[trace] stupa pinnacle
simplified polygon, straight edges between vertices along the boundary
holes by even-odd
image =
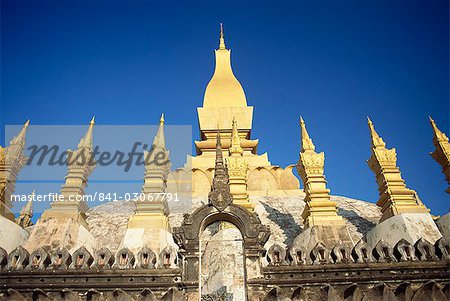
[[[215,71],[207,87],[205,92],[203,106],[206,107],[246,107],[247,105],[245,93],[240,83],[234,74],[231,65],[231,50],[226,49],[223,29],[223,25],[221,24],[219,44],[219,49],[215,50],[215,59],[216,57]]]
[[[253,110],[253,106],[248,106],[246,96],[243,88],[233,72],[231,64],[231,50],[226,48],[223,25],[220,24],[219,48],[215,50],[215,69],[213,75],[206,88],[203,101],[203,107],[198,108],[198,115],[200,130],[200,141],[195,141],[197,157],[192,158],[192,168],[199,169],[213,168],[215,157],[217,132],[221,133],[222,149],[224,157],[228,156],[228,151],[231,145],[231,141],[233,118],[239,121],[237,130],[245,157],[249,158],[248,162],[250,166],[270,166],[268,159],[267,154],[257,155],[257,150],[258,140],[250,140],[252,126]]]

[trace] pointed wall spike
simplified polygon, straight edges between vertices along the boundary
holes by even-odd
[[[371,155],[367,163],[375,175],[379,193],[379,197],[377,204],[381,209],[382,213],[381,222],[393,216],[406,213],[429,213],[429,211],[421,201],[416,192],[407,187],[401,175],[400,170],[397,165],[397,156],[395,148],[387,149],[385,143],[375,130],[374,126],[370,118],[367,118],[371,137]]]
[[[167,179],[170,172],[171,163],[170,165],[169,151],[166,148],[165,144],[164,125],[164,114],[161,114],[158,130],[153,140],[153,151],[148,152],[144,150],[144,155],[146,159],[144,178],[144,182],[142,188],[142,194],[147,197],[143,200],[136,203],[136,214],[140,216],[146,221],[155,220],[153,219],[159,220],[154,216],[160,216],[158,226],[170,231],[170,229],[167,217],[169,213],[169,209],[165,195],[156,195],[159,194],[164,194],[167,187]],[[130,221],[129,225],[136,228],[139,223],[142,227],[143,226],[138,217],[135,217],[134,221]],[[147,214],[156,214],[152,217],[142,217]]]
[[[22,208],[19,216],[16,220],[17,224],[24,228],[28,227],[32,225],[31,219],[33,215],[33,203],[35,194],[35,190],[34,189],[31,195],[30,194],[31,198],[27,200],[27,202]]]
[[[306,205],[302,214],[305,228],[316,226],[330,226],[345,227],[345,222],[337,213],[337,204],[331,200],[324,173],[324,162],[325,158],[323,152],[319,153],[315,153],[315,147],[307,131],[305,123],[302,117],[300,117],[301,135],[301,148],[300,157],[297,166],[297,170],[302,180],[304,187]]]
[[[371,136],[371,143],[372,147],[376,148],[379,147],[385,147],[386,145],[382,138],[379,136],[374,127],[373,123],[369,117],[367,117],[368,123],[369,128]]]
[[[95,116],[94,116],[89,123],[88,129],[83,137],[80,141],[78,145],[78,148],[87,148],[85,147],[92,149],[93,147],[93,129],[95,125]]]
[[[218,131],[216,141],[216,154],[215,167],[212,187],[210,192],[208,196],[209,203],[216,207],[220,211],[224,210],[232,201],[232,197],[230,191],[228,170],[224,162],[223,157],[220,137],[220,133]]]
[[[27,130],[31,120],[27,120],[17,135],[10,140],[10,145],[6,147],[0,147],[0,160],[2,163],[0,167],[1,171],[0,172],[0,215],[12,221],[16,219],[11,209],[12,207],[11,197],[14,191],[17,177],[20,171],[27,162],[28,159],[24,153]]]
[[[85,196],[85,189],[88,184],[88,178],[94,170],[96,165],[93,142],[93,134],[95,123],[95,116],[90,121],[85,134],[81,139],[76,150],[68,150],[67,161],[67,172],[64,183],[60,189],[61,198],[55,198],[51,203],[51,208],[43,212],[40,218],[70,218],[72,219],[87,229],[86,214],[88,207],[86,200],[81,196]],[[63,200],[74,200],[68,203]],[[35,230],[40,231],[38,226]]]
[[[153,144],[155,148],[160,148],[165,149],[166,147],[165,141],[164,126],[165,122],[164,117],[164,113],[162,113],[162,114],[159,121],[159,126],[156,134],[153,141]]]
[[[434,151],[430,154],[437,163],[441,165],[443,174],[444,173],[448,186],[446,192],[450,194],[450,144],[449,139],[437,126],[434,120],[430,117],[429,117],[432,128],[434,134],[433,139],[433,143],[436,147]]]
[[[29,126],[30,122],[30,120],[28,119],[23,126],[21,130],[18,134],[18,135],[12,138],[10,142],[11,145],[18,145],[25,146],[25,141],[27,130]]]
[[[434,138],[437,142],[446,141],[448,142],[449,139],[448,138],[437,126],[435,122],[432,118],[433,117],[429,117],[430,123],[432,127],[434,134]]]
[[[26,202],[28,203],[24,205],[20,213],[23,214],[27,214],[32,215],[33,213],[33,203],[35,196],[35,190],[33,190],[31,194],[31,199]]]
[[[217,133],[216,147],[216,151],[215,168],[214,177],[213,181],[225,179],[228,181],[228,171],[223,158],[223,155],[221,143],[220,133]]]
[[[235,117],[233,117],[232,126],[231,146],[229,149],[230,154],[232,155],[234,154],[241,155],[243,154],[243,150],[241,146],[240,139],[237,126],[237,121]]]
[[[231,145],[229,149],[229,155],[226,160],[229,177],[229,181],[230,191],[233,199],[233,203],[237,204],[245,208],[253,213],[255,206],[250,202],[247,190],[247,181],[248,163],[246,159],[243,155],[243,149],[241,145],[238,129],[238,124],[235,116],[233,116],[232,123]]]
[[[218,131],[216,138],[216,168],[219,165],[223,165],[223,157],[221,143],[220,134]]]
[[[314,151],[315,150],[315,146],[307,131],[305,123],[302,117],[300,116],[301,136],[301,150],[304,151],[310,150]]]

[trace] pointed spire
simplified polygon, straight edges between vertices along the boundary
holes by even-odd
[[[89,124],[88,130],[86,132],[84,136],[80,141],[78,145],[78,148],[84,148],[86,147],[92,149],[93,147],[93,131],[95,124],[95,115],[91,120]]]
[[[221,143],[220,134],[218,131],[216,138],[216,168],[219,165],[223,165],[223,157]]]
[[[300,116],[301,136],[301,150],[302,152],[310,150],[314,151],[315,150],[315,146],[307,131],[305,123],[302,117]]]
[[[23,207],[20,212],[20,214],[16,221],[17,224],[24,228],[28,227],[32,225],[31,219],[33,215],[33,204],[35,195],[35,191],[34,189],[32,193],[29,197],[27,202]]]
[[[448,138],[437,126],[435,122],[430,115],[429,120],[430,118],[430,123],[433,129],[434,135],[434,139],[436,142],[447,141],[447,143],[449,139]]]
[[[247,103],[245,93],[240,83],[233,73],[231,63],[231,50],[226,48],[222,28],[221,32],[219,45],[219,49],[215,50],[215,68],[213,76],[207,86],[204,96],[203,107],[247,107]],[[231,116],[229,116],[229,117],[231,121]]]
[[[233,200],[230,191],[228,171],[227,167],[224,163],[221,144],[220,136],[220,132],[217,132],[216,149],[215,171],[214,172],[213,182],[210,193],[209,192],[208,197],[209,203],[216,207],[220,211],[226,208]]]
[[[436,162],[442,166],[442,171],[444,174],[448,184],[449,185],[446,192],[450,194],[450,145],[448,137],[441,131],[440,131],[435,122],[431,117],[429,117],[431,125],[433,129],[434,134],[433,141],[434,146],[435,145],[436,149],[430,154]]]
[[[13,138],[12,139],[10,142],[11,145],[18,145],[25,146],[25,139],[28,126],[29,126],[30,120],[28,119],[25,123],[18,135]]]
[[[227,176],[226,165],[225,167],[223,156],[221,144],[220,134],[218,131],[217,135],[216,144],[216,154],[215,167],[215,171],[214,178],[218,178],[220,177]]]
[[[22,215],[28,215],[32,216],[33,214],[33,204],[35,196],[35,190],[33,190],[31,194],[30,198],[27,203],[22,209],[20,213]]]
[[[6,147],[0,147],[0,215],[14,222],[14,215],[11,210],[12,206],[11,197],[14,191],[17,177],[20,171],[27,162],[28,160],[24,153],[26,141],[26,135],[30,120],[27,120],[17,135],[10,140],[10,145]]]
[[[305,228],[315,226],[345,226],[345,223],[341,217],[337,215],[337,206],[335,202],[330,200],[329,190],[327,187],[324,172],[324,164],[325,156],[323,152],[316,154],[314,144],[307,131],[305,123],[302,117],[300,117],[301,135],[301,148],[300,157],[297,166],[297,170],[302,180],[304,187],[306,206],[302,214]]]
[[[429,211],[420,200],[415,191],[408,188],[402,178],[400,170],[397,165],[397,154],[395,148],[390,149],[386,148],[386,144],[376,131],[372,122],[367,116],[371,139],[371,155],[367,162],[370,168],[375,175],[379,193],[379,197],[377,204],[381,209],[382,213],[381,222],[393,216],[405,213],[429,213]]]
[[[229,155],[226,159],[227,166],[226,167],[229,178],[230,193],[231,193],[233,199],[233,203],[237,204],[245,208],[252,213],[255,207],[249,200],[247,189],[247,181],[248,163],[246,159],[243,155],[243,149],[241,145],[238,129],[237,120],[233,115],[232,125],[231,144],[229,151]]]
[[[220,37],[219,46],[219,50],[225,50],[226,48],[224,36],[223,24],[221,22],[220,25]]]
[[[155,147],[165,149],[165,141],[164,126],[165,122],[164,117],[164,113],[162,113],[160,118],[158,131],[157,132],[154,138],[153,143],[153,144]]]
[[[382,138],[378,135],[370,118],[368,117],[367,117],[369,129],[370,131],[372,141],[371,142],[373,148],[381,147],[385,147],[386,145]]]
[[[241,146],[240,139],[237,126],[237,122],[235,117],[233,117],[232,126],[231,146],[229,150],[231,155],[235,154],[242,155],[243,151],[242,147]]]

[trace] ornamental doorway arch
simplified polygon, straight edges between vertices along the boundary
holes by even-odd
[[[184,219],[180,227],[175,227],[173,232],[176,241],[180,248],[179,251],[183,257],[183,282],[189,284],[193,290],[196,285],[201,291],[200,282],[200,271],[201,265],[200,258],[201,254],[200,243],[202,234],[208,226],[220,223],[225,223],[233,225],[240,233],[242,237],[244,278],[245,277],[244,281],[260,276],[260,261],[261,255],[264,251],[263,247],[269,237],[270,233],[269,227],[262,224],[258,216],[255,212],[251,213],[244,208],[232,203],[223,208],[218,208],[210,203],[199,208],[191,214],[185,214]]]

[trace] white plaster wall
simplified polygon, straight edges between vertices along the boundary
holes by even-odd
[[[4,248],[8,253],[15,249],[17,246],[25,244],[29,236],[28,232],[18,225],[17,224],[2,216],[0,216],[0,247]]]

